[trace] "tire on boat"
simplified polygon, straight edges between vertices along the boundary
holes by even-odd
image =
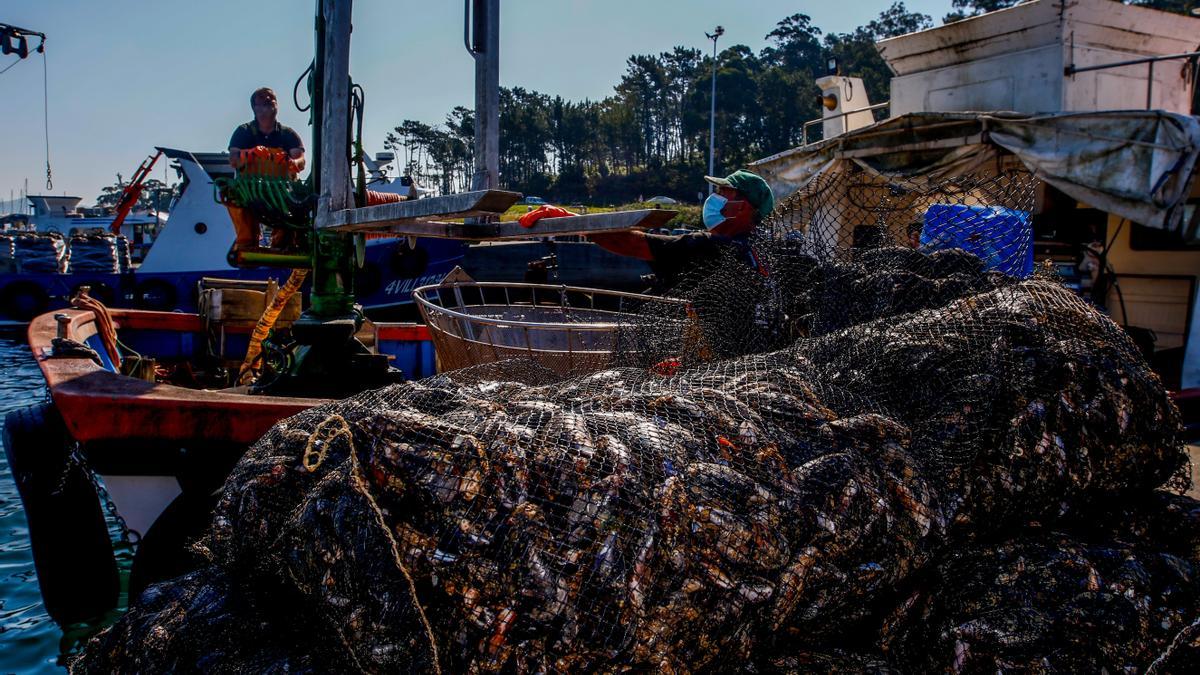
[[[117,297],[116,291],[109,285],[103,282],[97,281],[86,281],[74,285],[72,289],[69,297],[75,296],[83,286],[89,287],[89,296],[99,301],[107,306],[113,306]]]
[[[420,276],[428,269],[429,259],[429,252],[423,247],[418,245],[414,248],[409,247],[407,238],[400,240],[393,248],[389,263],[392,273],[401,278],[415,278]]]
[[[3,439],[10,468],[25,509],[31,548],[40,589],[47,612],[58,624],[64,625],[99,617],[116,606],[119,588],[118,570],[110,538],[97,494],[88,471],[77,463],[68,461],[72,441],[58,412],[52,404],[41,404],[10,412],[5,418]]]
[[[136,290],[136,297],[138,301],[138,306],[143,309],[158,311],[171,311],[177,308],[178,300],[178,292],[174,285],[167,281],[160,279],[151,279],[138,284]]]
[[[49,296],[42,287],[31,281],[16,281],[0,290],[0,312],[12,320],[19,321],[28,321],[45,312],[49,305]]]

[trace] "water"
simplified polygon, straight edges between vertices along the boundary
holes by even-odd
[[[4,453],[0,449],[0,672],[63,674],[63,658],[78,649],[79,641],[95,631],[96,626],[77,626],[69,628],[66,633],[47,615],[41,598],[30,550],[25,514]],[[25,343],[23,333],[0,333],[0,417],[12,410],[44,401],[46,394],[44,380]],[[121,555],[122,568],[128,568],[128,555]],[[116,534],[115,525],[110,522],[110,532]]]

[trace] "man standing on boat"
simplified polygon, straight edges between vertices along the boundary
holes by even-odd
[[[663,290],[672,288],[684,277],[700,273],[718,264],[725,257],[732,254],[765,275],[766,271],[750,246],[749,239],[755,228],[774,209],[774,195],[764,179],[751,172],[740,170],[724,178],[705,176],[705,180],[718,188],[704,201],[702,216],[706,231],[673,236],[652,234],[639,231],[595,234],[588,236],[591,241],[612,252],[648,261],[656,278],[656,287]]]
[[[253,93],[250,100],[255,119],[236,127],[229,142],[230,164],[241,173],[252,173],[294,179],[305,166],[305,148],[300,135],[293,129],[279,123],[277,96],[271,88],[263,87]],[[225,202],[237,233],[233,251],[243,251],[258,247],[260,235],[259,220],[250,210],[240,205]],[[276,227],[271,234],[271,248],[283,248],[289,244],[287,231]]]
[[[229,142],[230,162],[235,168],[242,168],[245,163],[245,152],[259,147],[283,151],[291,162],[295,174],[304,169],[305,161],[305,148],[300,135],[293,129],[279,123],[277,96],[271,88],[263,87],[255,91],[250,98],[254,120],[241,125],[235,129]]]

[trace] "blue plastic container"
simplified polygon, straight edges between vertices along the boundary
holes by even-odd
[[[953,204],[934,204],[926,211],[920,239],[921,249],[927,251],[956,248],[964,249],[983,260],[987,268],[1020,278],[1028,277],[1033,271],[1032,229],[1029,212],[999,207],[972,206]]]

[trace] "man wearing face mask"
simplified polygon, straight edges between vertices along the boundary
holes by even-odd
[[[732,254],[753,268],[765,273],[750,246],[749,239],[755,228],[774,208],[774,198],[771,189],[761,177],[748,171],[740,170],[724,178],[705,176],[706,180],[718,189],[704,201],[702,216],[706,231],[674,236],[650,234],[638,231],[589,235],[589,239],[608,251],[648,261],[655,275],[657,289],[664,290],[674,287],[682,276],[718,264],[724,256]]]

